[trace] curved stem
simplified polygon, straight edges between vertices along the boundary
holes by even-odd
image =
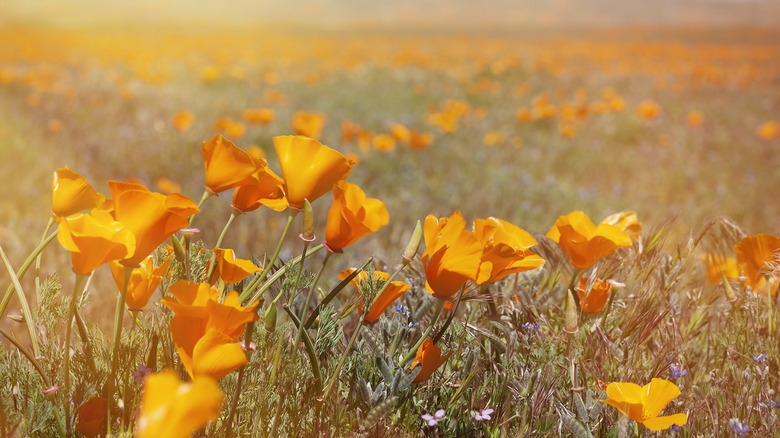
[[[36,357],[40,356],[37,339],[34,328],[34,323],[28,302],[15,272],[1,246],[0,247],[0,255],[16,291],[25,320],[34,353]]]
[[[229,219],[223,228],[214,248],[215,249],[219,248],[225,236],[228,229],[233,222],[238,216],[233,212],[231,214]],[[211,283],[216,270],[216,253],[212,253],[212,254],[208,273],[206,277],[206,282]]]
[[[66,397],[65,406],[66,432],[66,437],[70,438],[72,432],[71,427],[72,422],[70,417],[70,403],[68,399],[71,390],[70,383],[70,357],[73,320],[75,316],[79,294],[79,292],[86,278],[84,275],[76,274],[76,278],[70,303],[68,316],[66,326],[66,334],[64,346],[64,357],[63,361],[64,375],[64,392]]]
[[[314,323],[322,308],[335,298],[342,289],[348,284],[373,261],[372,256],[358,269],[353,272],[334,288],[320,303],[314,310],[303,326],[307,329]]]
[[[303,321],[307,311],[314,291],[318,283],[322,273],[330,257],[333,253],[328,252],[325,257],[319,270],[312,284],[309,289],[306,301],[302,310],[300,320]],[[295,341],[293,345],[297,346],[302,334],[304,330],[304,324],[299,324],[299,329]],[[300,270],[299,272],[298,280],[300,277]],[[305,256],[305,250],[304,253]],[[297,280],[296,283],[297,286]]]
[[[57,233],[55,231],[43,240],[39,245],[28,257],[15,275],[15,276],[20,282],[36,258],[49,243],[56,237]],[[15,289],[15,284],[12,280],[12,284],[8,287],[1,303],[0,304],[0,317],[3,316],[12,295]]]
[[[43,382],[47,389],[52,387],[51,383],[47,377],[45,372],[42,367],[37,361],[31,352],[24,347],[13,335],[0,328],[0,334],[15,346],[28,360],[34,367],[40,376]]]
[[[274,273],[252,297],[249,302],[253,302],[263,295],[268,288],[286,272],[288,266],[293,265],[299,261],[299,256],[289,261],[291,262],[289,263],[278,270]],[[253,280],[250,284],[239,297],[239,302],[246,302],[246,297],[253,293],[259,283]],[[309,250],[305,255],[308,257],[325,247],[321,244]],[[281,296],[282,292],[280,292],[273,301],[275,304]]]
[[[40,275],[41,257],[39,253],[35,261],[35,278],[34,282],[35,286],[36,302],[40,304],[39,288],[40,290]],[[46,239],[47,233],[55,222],[55,218],[52,216],[49,220],[45,229],[41,237],[40,246]]]
[[[277,259],[284,241],[289,230],[293,220],[298,213],[298,210],[290,209],[287,222],[273,255],[271,259],[266,264],[263,270],[248,286],[246,291],[239,298],[240,302],[249,295],[248,291],[254,290],[265,278]]]
[[[199,210],[205,201],[212,196],[213,196],[217,195],[209,189],[205,189],[203,194],[197,206]],[[196,213],[191,216],[190,215],[189,221],[190,225],[193,223]]]
[[[111,430],[110,411],[110,407],[112,403],[114,388],[114,382],[116,375],[118,364],[118,352],[121,338],[122,324],[124,315],[125,303],[125,297],[132,274],[133,269],[124,265],[125,280],[122,292],[118,299],[115,311],[114,332],[114,342],[113,347],[111,368],[106,387],[106,392],[105,397],[108,407],[106,414],[106,422],[107,434],[110,435]]]
[[[404,368],[407,363],[413,359],[416,355],[418,350],[426,338],[427,338],[436,322],[442,310],[444,304],[444,300],[436,300],[438,301],[435,313],[428,327],[417,343],[415,345],[407,354],[400,363],[400,367]]]

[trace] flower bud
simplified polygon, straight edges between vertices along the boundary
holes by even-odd
[[[572,291],[568,289],[567,294],[565,313],[565,325],[563,331],[567,333],[573,334],[578,332],[578,315],[577,308]]]
[[[738,299],[734,291],[725,274],[725,273],[721,272],[722,276],[723,286],[724,284],[725,293],[728,302],[734,302]]]
[[[276,324],[277,320],[277,310],[275,302],[271,302],[268,308],[266,309],[264,317],[264,326],[267,332],[271,333],[275,331]]]
[[[182,246],[180,241],[176,238],[175,234],[171,236],[172,245],[176,259],[181,263],[184,263],[185,257],[185,252]]]
[[[413,260],[416,255],[423,236],[423,232],[421,223],[418,219],[415,229],[411,238],[406,248],[403,253],[403,265],[406,266]]]
[[[313,213],[311,205],[308,199],[304,199],[303,218],[303,232],[298,236],[303,240],[307,242],[311,242],[315,239],[314,232],[314,224]]]

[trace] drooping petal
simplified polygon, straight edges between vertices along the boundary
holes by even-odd
[[[136,249],[136,240],[130,231],[121,223],[111,220],[110,216],[95,216],[84,214],[75,214],[62,219],[57,233],[58,239],[62,246],[71,252],[71,258],[73,269],[77,274],[88,275],[101,265],[110,261],[124,258]]]
[[[248,363],[246,356],[239,343],[223,333],[215,329],[208,329],[204,335],[200,338],[193,349],[192,362],[192,377],[205,376],[218,380],[238,368]]]

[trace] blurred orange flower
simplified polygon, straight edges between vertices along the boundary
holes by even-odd
[[[160,191],[164,194],[181,193],[181,186],[173,181],[165,177],[161,177],[157,178],[155,182]]]
[[[216,256],[217,265],[212,283],[219,278],[223,280],[225,284],[234,284],[243,280],[253,273],[259,272],[263,269],[258,268],[251,260],[240,259],[236,258],[233,250],[229,249],[215,248],[213,251]]]
[[[347,159],[339,152],[322,144],[316,140],[302,136],[278,136],[273,139],[278,158],[281,166],[284,182],[286,196],[290,206],[299,210],[303,208],[304,199],[314,202],[319,197],[331,190],[335,183],[346,178],[351,173],[351,168]]]
[[[376,231],[389,222],[389,216],[384,203],[378,199],[368,198],[359,186],[342,180],[337,182],[333,187],[333,202],[328,213],[325,244],[331,252],[342,252],[343,248],[353,244],[362,237]]]
[[[642,387],[633,383],[610,383],[606,390],[609,400],[599,400],[616,408],[622,413],[638,423],[642,424],[651,430],[656,431],[668,429],[674,424],[680,426],[687,424],[687,414],[681,413],[659,417],[660,413],[669,402],[681,394],[679,388],[673,383],[663,379],[653,378],[650,383]]]
[[[364,322],[370,324],[375,322],[393,302],[407,292],[410,288],[409,284],[399,281],[392,281],[385,289],[379,297],[375,298],[375,301],[364,319]],[[363,282],[368,280],[368,275],[365,271],[361,271],[356,278],[349,283],[357,289],[358,283]],[[379,281],[386,282],[389,278],[389,274],[381,271],[374,271],[374,283]],[[339,280],[344,280],[356,270],[352,268],[350,269],[341,271],[338,276]],[[364,306],[361,302],[358,312],[362,315],[364,311]]]
[[[599,280],[595,280],[589,292],[587,289],[588,277],[581,277],[579,286],[575,290],[579,293],[580,305],[583,312],[590,313],[597,313],[603,309],[609,297],[611,290],[611,284],[608,282]]]
[[[764,285],[763,279],[768,273],[768,263],[776,263],[780,262],[780,238],[774,236],[769,234],[759,234],[746,237],[739,241],[735,246],[738,267],[743,271],[743,275],[747,277],[746,282],[756,292],[760,285]]]
[[[317,139],[321,137],[322,131],[326,122],[326,118],[324,114],[316,112],[311,112],[297,111],[293,114],[292,127],[293,131],[295,134]]]
[[[380,134],[373,137],[372,143],[375,150],[385,153],[390,152],[395,149],[395,139],[391,135],[385,134]]]
[[[460,212],[456,211],[448,218],[437,218],[432,215],[426,217],[424,228],[424,236],[426,248],[422,255],[422,262],[426,277],[426,290],[436,298],[450,300],[469,280],[476,281],[482,258],[482,246],[479,240],[470,232],[465,229],[466,223]]]
[[[711,284],[720,284],[723,280],[723,275],[725,275],[727,279],[736,279],[740,274],[737,264],[736,259],[732,257],[727,257],[717,254],[708,254],[703,257],[705,266],[706,280]]]
[[[96,436],[105,431],[105,422],[107,411],[107,404],[105,399],[101,397],[93,397],[82,405],[79,409],[77,415],[77,420],[76,429],[82,434],[88,437]]]
[[[636,213],[632,211],[620,212],[610,215],[603,219],[601,223],[604,223],[618,227],[627,234],[634,239],[638,238],[642,229],[642,225],[639,221]]]
[[[765,122],[756,128],[756,135],[761,138],[765,140],[772,140],[776,138],[780,135],[780,124],[775,121],[771,120]]]
[[[686,124],[691,128],[696,128],[700,126],[703,121],[703,114],[697,110],[689,112],[686,118]]]
[[[529,122],[533,120],[533,115],[531,110],[527,108],[519,108],[516,112],[516,117],[518,121],[523,122]]]
[[[641,101],[637,108],[637,114],[641,118],[648,121],[653,120],[657,118],[661,115],[663,111],[660,105],[658,105],[654,100],[647,100]]]
[[[118,261],[112,261],[109,265],[116,285],[121,293],[124,286],[125,278],[125,269],[132,269],[132,273],[128,285],[128,289],[125,298],[125,302],[130,310],[140,310],[145,307],[152,295],[159,285],[163,277],[168,270],[171,262],[171,255],[158,267],[154,268],[154,257],[150,255],[137,267],[133,268],[129,267],[125,267]]]
[[[136,241],[132,233],[124,224],[114,220],[109,214],[102,212],[96,212],[94,216],[86,214],[76,214],[63,218],[60,222],[57,237],[62,246],[71,252],[71,259],[74,272],[81,275],[89,275],[99,266],[110,261],[124,258],[136,250]]]
[[[98,194],[95,190],[83,176],[65,167],[56,170],[53,174],[52,181],[52,213],[56,216],[60,217],[69,216],[84,210],[91,209],[95,207],[104,199],[103,195]]]
[[[189,225],[188,218],[199,211],[195,203],[187,197],[176,193],[167,195],[151,192],[145,187],[139,184],[109,181],[108,185],[111,192],[114,206],[114,218],[135,236],[135,250],[128,253],[128,257],[120,262],[126,266],[136,266],[150,254],[164,241],[177,231]]]
[[[402,143],[410,141],[411,133],[409,129],[405,126],[399,123],[392,124],[390,129],[392,137],[397,141]]]
[[[570,259],[576,268],[584,269],[590,266],[602,257],[611,253],[620,247],[631,246],[632,242],[630,237],[618,227],[605,223],[600,223],[597,228],[588,217],[582,211],[575,211],[566,216],[560,216],[545,236],[557,242]]]
[[[438,346],[434,345],[432,340],[430,338],[426,338],[418,349],[415,359],[410,366],[410,370],[415,368],[417,364],[421,364],[422,369],[412,382],[419,383],[425,381],[449,358],[452,353],[451,349],[445,356],[441,356],[441,350]]]
[[[191,111],[183,110],[178,112],[174,115],[172,123],[175,129],[180,132],[184,132],[190,129],[194,121],[194,115]]]
[[[206,187],[214,193],[218,193],[240,185],[252,183],[252,174],[257,171],[257,162],[245,151],[237,147],[234,143],[220,135],[216,135],[207,142],[202,142],[202,148],[206,177]]]
[[[494,283],[511,274],[528,271],[542,266],[546,262],[541,257],[528,249],[538,243],[529,233],[510,223],[494,217],[490,217],[486,219],[476,219],[474,223],[474,234],[482,246],[481,262],[476,280],[477,284]]]
[[[419,150],[423,149],[433,143],[433,135],[430,133],[421,133],[415,130],[411,130],[410,135],[409,146],[414,150]]]
[[[196,430],[205,426],[211,421],[217,418],[224,397],[215,380],[207,377],[195,377],[191,383],[182,383],[174,370],[167,370],[158,374],[154,374],[147,377],[144,384],[143,397],[136,428],[137,438],[155,438],[159,437],[178,438],[190,437]]]
[[[191,377],[206,375],[218,380],[248,362],[238,340],[245,330],[245,324],[259,319],[255,311],[259,303],[244,308],[238,301],[238,293],[234,291],[229,293],[223,303],[219,303],[220,292],[206,283],[193,283],[183,280],[172,285],[169,290],[173,298],[165,297],[160,301],[176,314],[170,321],[171,334],[183,365]]]
[[[252,124],[259,125],[265,125],[271,122],[275,119],[275,113],[272,109],[264,108],[259,108],[257,109],[246,109],[242,112],[242,116],[244,120]]]

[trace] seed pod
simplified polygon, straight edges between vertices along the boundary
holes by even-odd
[[[407,246],[402,255],[403,261],[403,265],[406,266],[413,260],[417,253],[420,244],[422,240],[423,234],[421,223],[418,219],[415,229],[411,238]]]
[[[264,320],[264,326],[267,332],[271,333],[275,331],[277,319],[277,310],[276,305],[273,301],[265,311]]]

